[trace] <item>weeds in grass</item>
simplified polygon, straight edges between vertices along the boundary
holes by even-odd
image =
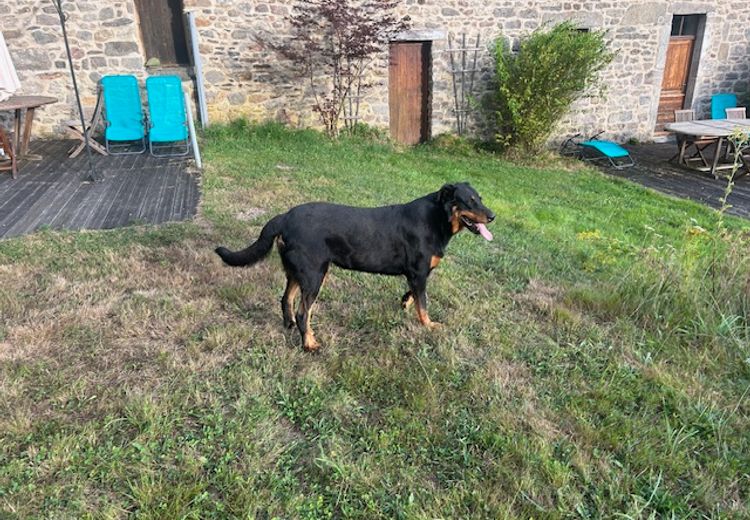
[[[594,266],[599,267],[616,263],[614,258],[626,256],[632,260],[615,281],[614,286],[601,297],[597,306],[612,315],[625,314],[635,317],[663,338],[674,337],[696,349],[713,348],[719,345],[726,348],[739,373],[747,374],[750,367],[750,234],[727,229],[725,213],[730,206],[728,200],[734,186],[734,178],[740,166],[740,155],[748,144],[747,134],[735,134],[731,139],[735,160],[713,226],[701,226],[693,220],[684,231],[684,239],[676,246],[648,225],[650,244],[643,248],[634,247],[615,238],[605,239],[596,232],[579,233],[578,239],[597,242],[597,248],[591,258]]]

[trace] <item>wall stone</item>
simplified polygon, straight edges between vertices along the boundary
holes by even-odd
[[[603,73],[603,91],[579,100],[556,131],[559,136],[577,132],[592,133],[603,129],[610,138],[648,140],[653,137],[665,58],[673,14],[706,14],[706,26],[692,102],[700,117],[706,115],[711,94],[720,91],[736,91],[747,104],[750,79],[750,3],[713,0],[673,2],[665,0],[530,0],[523,2],[507,0],[404,0],[399,13],[411,17],[413,30],[429,33],[432,40],[432,134],[455,131],[453,91],[445,36],[466,34],[472,43],[479,33],[482,47],[474,95],[481,96],[492,76],[491,42],[501,36],[515,46],[520,38],[547,23],[573,20],[582,27],[604,30],[616,58]],[[317,126],[307,82],[269,49],[268,41],[286,36],[290,30],[285,19],[291,10],[289,0],[184,0],[185,9],[195,12],[211,121],[224,121],[241,116],[256,120],[279,119],[300,126]],[[50,4],[33,0],[17,0],[0,4],[0,26],[19,71],[23,93],[56,96],[60,101],[39,111],[36,134],[59,133],[61,122],[72,117],[74,103],[57,16]],[[134,0],[73,0],[66,3],[69,33],[85,104],[93,105],[96,82],[102,74],[131,73],[143,80],[147,72]],[[366,94],[360,109],[365,123],[388,128],[388,49],[384,50],[371,69],[372,87]],[[481,126],[480,114],[475,114],[473,125]]]

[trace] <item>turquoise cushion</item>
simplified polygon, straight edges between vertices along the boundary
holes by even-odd
[[[173,75],[155,76],[147,78],[146,85],[151,126],[149,137],[150,141],[162,143],[187,140],[188,136],[187,120],[184,95],[180,78]]]
[[[590,147],[595,149],[604,155],[612,158],[625,157],[629,156],[629,152],[624,148],[618,144],[610,141],[598,140],[590,141],[581,142],[580,145]]]
[[[136,127],[124,126],[111,126],[106,128],[105,133],[106,139],[110,141],[133,141],[142,139],[145,135],[141,126]]]
[[[149,139],[153,142],[163,142],[182,141],[187,139],[188,135],[188,130],[186,126],[183,125],[179,127],[172,127],[154,126],[149,133]]]
[[[737,107],[737,95],[729,93],[731,94],[717,94],[712,96],[711,101],[711,119],[726,119],[726,108],[733,108]]]
[[[139,87],[136,78],[131,75],[110,75],[102,77],[101,82],[104,99],[104,113],[107,126],[105,132],[106,139],[112,141],[123,141],[140,140],[145,136],[145,132]]]

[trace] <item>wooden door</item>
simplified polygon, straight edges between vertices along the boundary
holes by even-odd
[[[677,36],[671,38],[668,46],[657,118],[657,131],[662,131],[665,123],[674,122],[674,111],[684,109],[685,96],[695,40],[695,36]]]
[[[165,65],[187,65],[189,61],[183,15],[183,0],[135,0],[135,4],[138,11],[142,38],[146,54],[146,59],[157,58]]]
[[[430,42],[395,42],[390,45],[389,78],[389,96],[390,130],[392,138],[398,142],[411,145],[426,141],[430,136],[430,67],[431,63],[430,54],[431,46]]]

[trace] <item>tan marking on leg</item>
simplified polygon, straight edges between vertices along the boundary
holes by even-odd
[[[306,351],[311,352],[318,350],[320,348],[320,344],[317,342],[310,324],[312,315],[312,304],[310,308],[306,309],[305,315],[306,313],[305,333],[303,339],[303,347]],[[302,302],[301,305],[305,305]]]
[[[413,295],[410,294],[408,298],[406,300],[402,301],[402,307],[405,311],[406,310],[415,302]]]
[[[317,351],[321,347],[314,336],[313,331],[308,328],[306,332],[304,337],[303,346],[306,351],[311,352]]]
[[[423,309],[420,304],[418,299],[414,301],[416,302],[416,306],[417,316],[421,324],[425,326],[430,329],[433,329],[441,326],[441,324],[430,319],[426,309]]]
[[[435,269],[433,268],[437,267],[441,260],[441,257],[436,255],[433,255],[431,258],[430,265],[430,269]]]
[[[296,297],[300,290],[299,284],[296,280],[290,279],[288,281],[287,287],[283,296],[287,310],[287,311],[294,322],[294,302]]]

